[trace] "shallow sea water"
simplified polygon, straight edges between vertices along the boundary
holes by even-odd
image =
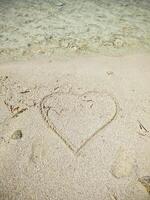
[[[40,54],[52,55],[59,51],[64,54],[72,53],[87,53],[118,54],[124,54],[132,51],[134,52],[139,50],[144,52],[150,50],[150,0],[85,0],[25,0],[0,0],[0,59],[4,59],[11,58],[15,59]]]

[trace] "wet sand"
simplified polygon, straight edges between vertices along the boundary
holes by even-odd
[[[67,55],[72,54],[99,53],[103,55],[121,55],[139,52],[150,52],[150,2],[147,0],[135,0],[137,1],[123,0],[119,1],[115,0],[64,0],[60,1],[56,0],[10,0],[0,0],[0,61],[12,59],[17,60],[21,58],[28,58],[34,55],[42,54],[50,56],[57,54],[62,55],[63,54]]]

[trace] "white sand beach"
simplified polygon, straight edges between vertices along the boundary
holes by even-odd
[[[1,75],[1,100],[0,113],[1,117],[0,126],[0,191],[1,199],[81,199],[117,199],[125,200],[129,199],[144,200],[149,199],[149,194],[138,178],[150,175],[150,161],[149,157],[150,153],[150,127],[149,123],[150,111],[150,95],[149,91],[150,79],[150,55],[131,55],[133,56],[113,57],[100,56],[92,57],[85,56],[70,58],[63,58],[52,61],[45,57],[34,58],[29,61],[22,61],[6,63],[0,65]]]
[[[148,0],[123,1],[109,0],[64,0],[60,1],[48,0],[10,0],[0,0],[0,200],[137,200],[150,200],[150,50],[150,4]]]

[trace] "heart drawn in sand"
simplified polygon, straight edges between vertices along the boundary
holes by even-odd
[[[92,92],[87,92],[81,95],[66,93],[58,93],[50,94],[42,99],[40,107],[41,113],[44,119],[47,123],[50,128],[56,133],[71,150],[75,153],[79,152],[81,148],[85,146],[95,135],[112,121],[115,117],[117,112],[117,108],[115,100],[111,96],[105,92],[98,92],[90,91]]]

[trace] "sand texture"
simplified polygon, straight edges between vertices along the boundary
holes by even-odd
[[[150,117],[150,54],[137,54],[133,56],[119,56],[115,57],[99,56],[78,56],[73,58],[63,57],[56,59],[51,59],[45,56],[37,57],[27,61],[20,61],[0,64],[0,200],[103,200],[149,200],[150,152],[150,125],[149,121]]]

